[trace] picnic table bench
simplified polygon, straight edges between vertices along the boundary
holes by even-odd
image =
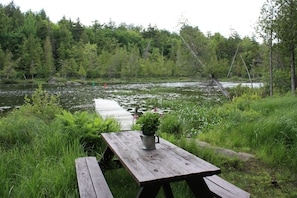
[[[205,177],[204,180],[206,183],[209,189],[212,193],[214,197],[223,198],[248,198],[250,197],[250,193],[247,192],[234,185],[231,183],[216,175],[212,175],[214,176]]]
[[[77,178],[81,197],[91,197],[87,192],[91,191],[93,197],[113,197],[100,168],[108,170],[110,164],[114,168],[114,156],[116,156],[116,163],[127,169],[140,187],[136,197],[141,198],[151,198],[156,197],[161,187],[166,197],[174,197],[170,183],[178,181],[185,181],[193,193],[195,197],[199,197],[206,198],[210,197],[235,198],[249,198],[250,194],[216,175],[222,171],[217,167],[182,149],[160,137],[160,143],[156,145],[156,149],[148,151],[142,149],[140,138],[140,133],[135,131],[129,131],[125,132],[102,133],[103,140],[108,144],[102,158],[99,162],[100,166],[94,157],[80,158],[76,159]],[[86,180],[92,180],[91,184],[87,184]],[[89,167],[84,172],[82,167]],[[83,176],[78,176],[83,172]]]
[[[95,157],[82,157],[76,159],[75,162],[79,192],[81,198],[112,198],[113,196],[110,190],[103,174]]]

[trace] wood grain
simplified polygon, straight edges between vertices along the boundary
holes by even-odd
[[[157,144],[155,150],[143,150],[139,131],[127,131],[129,132],[124,132],[102,133],[101,135],[108,145],[109,147],[134,178],[140,187],[152,184],[161,184],[171,182],[184,180],[193,177],[200,177],[210,176],[221,172],[219,168],[182,149],[167,141],[161,138],[160,139],[160,143]]]
[[[204,179],[210,190],[211,191],[212,191],[214,195],[225,198],[249,198],[250,196],[251,195],[247,192],[230,183],[223,179],[218,176],[214,175],[215,176],[211,176],[204,178]]]
[[[101,170],[95,157],[83,157],[81,158],[77,158],[75,161],[77,177],[78,184],[80,196],[82,198],[112,198],[113,196],[108,186],[104,176]]]

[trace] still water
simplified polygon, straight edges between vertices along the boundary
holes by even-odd
[[[151,98],[159,100],[163,98],[170,99],[176,99],[184,94],[178,90],[186,90],[194,95],[199,92],[207,94],[211,90],[207,83],[195,82],[175,82],[173,83],[153,83],[131,84],[112,84],[105,86],[100,84],[78,85],[43,85],[43,89],[51,94],[59,96],[61,106],[69,111],[88,110],[94,110],[94,104],[93,100],[97,98],[109,99],[117,101],[121,105],[128,110],[134,108],[135,106],[143,103],[145,99]],[[13,85],[6,85],[0,84],[0,111],[4,111],[8,109],[12,109],[21,106],[24,102],[24,97],[29,96],[36,90],[38,86],[29,84],[23,85],[19,84]],[[151,94],[149,91],[156,87],[167,88],[175,88],[176,92],[171,89],[169,92],[165,92],[161,94]],[[222,83],[224,87],[232,87],[238,85],[238,83]],[[261,83],[254,83],[252,86],[257,87],[261,86]],[[248,84],[243,84],[243,86],[251,86]]]

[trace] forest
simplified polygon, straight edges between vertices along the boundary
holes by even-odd
[[[0,80],[8,82],[18,79],[32,79],[37,78],[50,79],[54,77],[61,78],[89,79],[100,78],[120,78],[124,79],[139,78],[153,78],[206,77],[210,75],[220,79],[228,77],[235,79],[255,79],[269,84],[282,91],[289,91],[295,76],[293,69],[295,62],[294,56],[296,40],[294,35],[287,35],[290,31],[279,31],[296,28],[297,24],[293,19],[297,13],[293,13],[284,20],[283,16],[290,14],[297,2],[292,0],[284,6],[279,6],[280,1],[272,0],[267,0],[260,15],[257,29],[258,34],[263,38],[263,43],[259,43],[255,38],[242,37],[234,30],[230,32],[230,36],[226,38],[218,32],[205,34],[200,31],[198,26],[193,27],[185,23],[180,24],[180,29],[178,33],[170,32],[163,29],[159,29],[155,26],[144,27],[124,24],[117,25],[112,21],[106,24],[101,24],[96,18],[91,26],[86,26],[81,23],[79,18],[73,21],[64,17],[56,23],[50,21],[44,10],[37,12],[28,11],[23,14],[19,7],[12,2],[7,5],[0,4]],[[274,75],[272,79],[272,70]]]

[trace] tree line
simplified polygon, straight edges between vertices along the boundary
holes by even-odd
[[[75,22],[64,17],[56,23],[50,21],[44,10],[37,12],[28,11],[23,14],[17,5],[12,2],[7,5],[0,4],[0,75],[2,80],[37,78],[50,78],[54,77],[87,79],[88,78],[134,78],[205,77],[211,75],[217,78],[235,77],[246,78],[269,79],[269,47],[266,42],[260,43],[253,37],[242,37],[235,31],[231,31],[228,39],[217,32],[204,34],[198,27],[194,27],[185,23],[180,25],[179,33],[172,32],[152,26],[145,27],[123,24],[116,25],[113,21],[101,24],[96,19],[91,26],[86,26],[81,23],[79,17]],[[283,67],[274,67],[281,70],[280,74],[287,74],[286,59],[282,58]],[[280,53],[273,58],[280,57]]]
[[[295,95],[296,87],[296,76],[295,72],[296,62],[297,31],[297,0],[266,0],[262,7],[261,16],[260,14],[258,26],[259,32],[264,40],[265,44],[269,47],[269,70],[270,78],[269,82],[270,86],[270,95],[273,95],[274,86],[281,87],[284,89],[289,85],[291,85],[291,90],[293,95]]]

